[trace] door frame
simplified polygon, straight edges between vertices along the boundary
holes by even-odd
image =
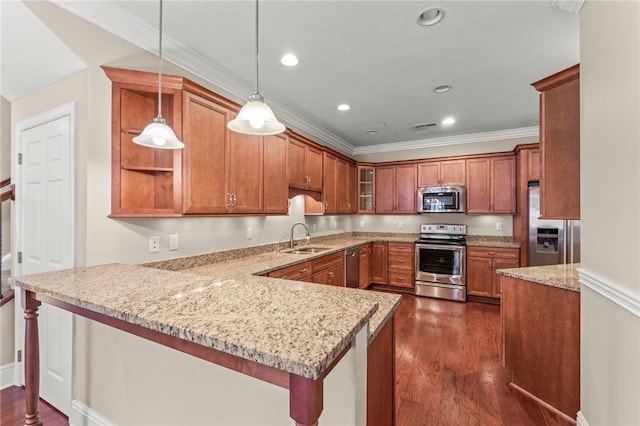
[[[18,154],[22,152],[23,143],[22,136],[23,132],[30,129],[64,117],[69,117],[70,137],[69,155],[70,175],[69,181],[70,189],[70,212],[73,223],[71,239],[71,267],[75,267],[76,241],[75,215],[76,195],[76,164],[75,160],[76,144],[77,112],[76,102],[72,101],[22,120],[15,124],[14,144],[12,148],[12,159],[16,188],[12,229],[12,254],[22,250],[22,237],[23,209],[21,189],[23,181],[23,169],[18,163]],[[15,291],[15,340],[14,385],[19,386],[24,386],[24,356],[19,362],[17,354],[19,350],[24,354],[24,330],[25,326],[24,319],[22,291]],[[15,276],[22,275],[22,264],[18,263],[17,256],[12,256],[12,270]]]

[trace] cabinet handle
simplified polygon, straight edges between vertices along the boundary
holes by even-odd
[[[491,251],[487,253],[490,255],[494,255],[497,253],[495,251]]]
[[[305,268],[301,269],[297,272],[302,273],[306,272],[306,270],[308,269]]]
[[[328,210],[328,203],[326,200],[324,203],[324,207],[325,211]]]
[[[398,281],[403,281],[406,280],[402,277],[398,277]]]
[[[227,206],[230,207],[232,207],[232,193],[228,193],[227,195],[228,197],[228,202]]]
[[[329,278],[332,279],[336,276],[335,275],[333,271],[332,273],[331,270],[328,274]]]

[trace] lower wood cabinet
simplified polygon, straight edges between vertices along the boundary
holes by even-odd
[[[312,265],[311,261],[305,261],[307,262],[300,263],[279,269],[268,273],[267,276],[273,278],[277,278],[301,281],[308,277],[312,276]]]
[[[407,288],[414,288],[415,282],[414,262],[415,256],[415,245],[412,243],[388,243],[388,285]]]
[[[476,247],[467,247],[467,296],[478,296],[486,298],[501,299],[502,291],[497,275],[495,271],[499,269],[515,268],[519,267],[519,249],[515,248],[498,248]]]
[[[371,267],[371,244],[365,244],[360,246],[359,255],[359,288],[367,288],[370,284],[372,280]]]
[[[311,282],[321,284],[337,286],[345,286],[344,271],[344,252],[341,251],[336,253],[312,260],[312,267],[313,273],[311,277]]]
[[[375,242],[372,243],[371,270],[371,283],[382,284],[387,284],[387,242]]]

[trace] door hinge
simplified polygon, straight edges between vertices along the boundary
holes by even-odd
[[[22,263],[22,253],[23,252],[19,251],[17,253],[17,263]]]
[[[17,361],[18,363],[22,362],[22,350],[18,350],[17,353]]]
[[[22,165],[22,153],[18,153],[18,165]]]

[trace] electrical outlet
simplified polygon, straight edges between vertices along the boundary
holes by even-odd
[[[247,240],[251,240],[253,237],[253,232],[252,227],[247,227],[246,238]]]
[[[360,220],[359,224],[360,228],[364,228],[365,225],[364,220]]]
[[[168,247],[169,245],[169,250],[172,251],[178,250],[179,246],[179,241],[178,234],[170,234],[169,237],[169,242]]]
[[[398,227],[399,229],[403,229],[404,228],[404,224],[403,221],[399,221],[398,223]]]
[[[153,237],[149,237],[148,246],[148,251],[151,253],[160,251],[160,237],[158,236],[151,236]]]
[[[496,225],[496,230],[501,231],[503,230],[503,223],[501,222],[497,222]]]

